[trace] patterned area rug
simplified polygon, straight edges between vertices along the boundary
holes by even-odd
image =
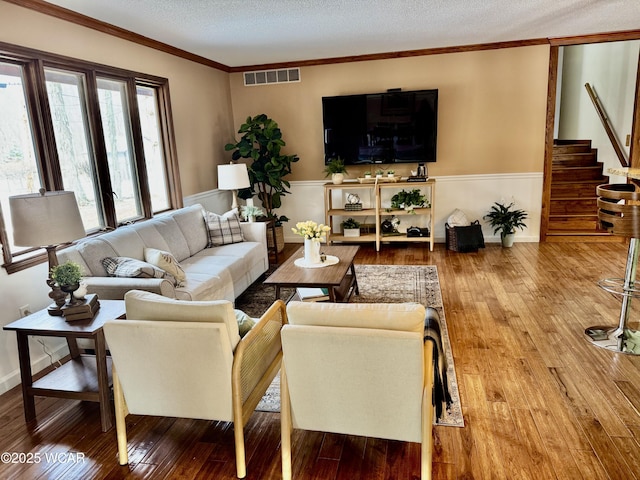
[[[464,426],[457,381],[443,306],[436,266],[419,266],[355,265],[360,292],[359,296],[352,296],[351,301],[355,303],[390,303],[415,301],[427,306],[434,307],[438,312],[441,324],[442,338],[448,369],[449,390],[453,399],[453,405],[436,424],[444,426]],[[274,288],[258,283],[253,285],[236,300],[236,308],[244,311],[251,316],[258,317],[270,306],[274,298]],[[256,410],[278,412],[280,407],[279,388],[279,376],[276,376]],[[293,293],[293,289],[282,288],[280,297],[286,301]]]

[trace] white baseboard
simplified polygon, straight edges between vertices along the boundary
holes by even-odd
[[[64,357],[69,354],[68,346],[64,343],[50,350],[47,344],[47,350],[52,356],[47,355],[41,345],[38,342],[38,347],[42,348],[40,353],[35,352],[36,348],[32,342],[30,346],[32,372],[37,373],[54,364]],[[0,395],[7,392],[21,383],[20,369],[16,369],[11,372],[0,379]],[[39,357],[34,360],[36,353]],[[41,338],[39,337],[29,337],[32,338]]]

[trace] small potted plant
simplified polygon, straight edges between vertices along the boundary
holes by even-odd
[[[512,247],[514,241],[515,231],[516,227],[522,230],[526,227],[524,220],[528,218],[526,211],[519,209],[514,209],[514,203],[507,205],[495,201],[488,214],[484,216],[484,219],[489,220],[490,225],[494,228],[494,234],[501,231],[501,241],[503,247]]]
[[[395,171],[393,170],[388,170],[387,173],[387,177],[390,178],[394,178]]]
[[[344,177],[347,173],[347,171],[343,160],[339,157],[333,158],[327,164],[324,169],[325,177],[331,176],[332,182],[334,184],[340,184],[344,182]]]
[[[259,207],[252,205],[246,205],[241,207],[241,214],[245,221],[251,222],[255,222],[256,217],[263,216],[265,215],[265,212]]]
[[[51,279],[59,286],[62,291],[71,295],[69,302],[70,305],[76,304],[81,300],[74,299],[73,292],[77,290],[80,286],[80,281],[82,278],[82,270],[79,264],[71,261],[68,261],[62,264],[52,267],[51,272]]]
[[[383,170],[379,169],[377,170],[376,171],[376,178],[382,178],[383,174]]]
[[[414,189],[410,191],[406,191],[403,189],[391,197],[391,209],[403,209],[411,213],[415,213],[414,208],[417,207],[424,207],[429,208],[430,205],[425,195],[421,193],[420,189]]]
[[[342,222],[343,234],[346,237],[360,237],[360,223],[353,218],[349,218]]]
[[[372,177],[371,172],[369,171],[365,171],[364,174],[364,178],[369,179]]]

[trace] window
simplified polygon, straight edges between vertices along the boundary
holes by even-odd
[[[10,274],[35,262],[32,257],[42,252],[12,245],[12,228],[8,205],[8,196],[36,192],[41,188],[48,190],[67,190],[75,192],[86,231],[90,234],[151,216],[155,213],[181,206],[177,166],[166,79],[85,62],[0,43],[0,127],[0,242],[3,250],[4,266]]]

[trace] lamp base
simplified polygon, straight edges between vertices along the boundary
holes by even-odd
[[[49,315],[54,316],[63,316],[63,312],[61,308],[55,303],[53,303],[48,306],[47,311]]]

